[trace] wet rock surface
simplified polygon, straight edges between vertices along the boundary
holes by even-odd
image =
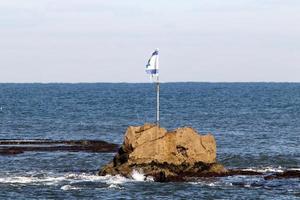
[[[300,180],[300,171],[298,170],[286,170],[288,171],[273,173],[274,174],[264,176],[265,181],[266,180],[279,179],[294,178],[299,178]]]
[[[0,155],[14,155],[23,153],[27,151],[66,151],[77,152],[81,151],[88,152],[116,152],[118,148],[118,145],[99,140],[56,140],[58,141],[52,140],[8,140],[2,139],[0,142]]]
[[[221,174],[228,171],[220,164],[216,160],[216,142],[212,134],[202,135],[198,134],[194,129],[186,127],[184,128],[179,128],[173,131],[169,132],[165,129],[152,124],[145,124],[144,126],[134,127],[129,127],[126,132],[123,144],[119,149],[113,160],[105,166],[99,171],[99,175],[115,175],[119,174],[129,178],[133,170],[139,170],[147,176],[152,176],[157,181],[171,181],[182,179],[179,177],[192,176],[207,176]]]
[[[154,180],[160,182],[181,182],[192,181],[196,181],[200,178],[208,178],[218,177],[239,176],[256,176],[261,177],[265,180],[284,179],[288,179],[292,178],[295,179],[300,179],[300,171],[298,170],[288,170],[281,172],[266,172],[248,171],[245,169],[227,169],[227,171],[223,173],[183,173],[179,174],[176,176],[169,176],[167,177],[163,174],[157,174],[154,176]]]

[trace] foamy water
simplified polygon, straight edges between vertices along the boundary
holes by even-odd
[[[14,175],[9,173],[0,177],[0,184],[21,185],[54,185],[59,186],[60,184],[62,190],[78,190],[84,188],[73,184],[96,183],[101,183],[106,184],[106,187],[109,188],[122,189],[122,185],[127,183],[144,182],[154,182],[153,177],[148,177],[144,175],[141,171],[137,170],[132,171],[131,178],[127,178],[120,175],[112,176],[111,175],[101,176],[96,175],[87,173],[67,173],[63,174],[50,172],[49,173],[43,172],[44,173],[36,172],[28,172],[21,176],[18,174]],[[220,186],[232,186],[238,182],[243,182],[244,187],[250,187],[248,182],[258,182],[264,179],[262,177],[252,176],[246,176],[242,175],[240,176],[236,176],[220,178],[202,178],[197,181],[189,182],[191,184],[196,185],[200,185],[213,187]],[[261,168],[252,168],[242,169],[245,171],[253,171],[265,173],[272,172],[282,172],[285,170],[280,167],[276,168],[272,167],[265,167]],[[300,170],[300,168],[290,168],[289,170]]]
[[[27,172],[24,176],[16,175],[15,176],[11,174],[7,176],[0,177],[0,184],[23,185],[35,185],[39,184],[44,185],[62,185],[61,188],[63,190],[70,190],[81,189],[81,187],[74,186],[71,184],[85,183],[89,182],[98,183],[96,182],[107,184],[107,188],[121,188],[120,185],[130,182],[142,182],[140,181],[146,182],[153,181],[153,177],[147,177],[143,174],[136,170],[134,170],[132,174],[132,178],[127,178],[119,175],[113,176],[110,175],[102,176],[84,173],[76,173],[56,174],[50,173],[41,175],[41,173],[33,172]]]
[[[132,179],[134,179],[136,181],[154,181],[153,177],[149,177],[149,176],[147,177],[143,174],[144,173],[137,170],[133,170],[132,174],[131,175]]]
[[[300,168],[284,168],[280,166],[276,167],[260,167],[262,168],[256,167],[252,167],[243,169],[243,171],[250,171],[263,173],[267,173],[278,172],[278,173],[283,172],[286,170],[291,170],[300,171]]]

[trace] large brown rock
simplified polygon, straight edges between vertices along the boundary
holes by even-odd
[[[113,161],[105,166],[100,170],[99,175],[104,175],[109,174],[113,175],[120,174],[129,177],[134,169],[141,171],[147,176],[152,176],[161,181],[165,180],[169,177],[175,177],[183,174],[191,176],[194,175],[213,173],[223,173],[227,170],[221,165],[216,163],[216,142],[212,134],[203,135],[199,135],[194,129],[186,127],[176,129],[175,131],[169,132],[165,129],[152,124],[146,124],[143,126],[135,127],[131,126],[127,129],[123,144],[114,158]]]

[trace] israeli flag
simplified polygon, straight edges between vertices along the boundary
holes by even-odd
[[[146,66],[146,73],[149,74],[150,74],[150,79],[151,77],[152,81],[158,81],[159,69],[159,64],[158,59],[159,55],[158,54],[159,50],[157,48],[152,54]]]

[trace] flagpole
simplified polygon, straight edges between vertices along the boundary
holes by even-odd
[[[159,84],[159,80],[157,77],[156,88],[156,94],[157,92],[156,98],[157,102],[156,103],[156,123],[159,128],[160,123],[159,122],[160,118],[159,113],[160,106],[159,108],[160,104],[159,104],[160,102],[159,101],[160,89]]]

